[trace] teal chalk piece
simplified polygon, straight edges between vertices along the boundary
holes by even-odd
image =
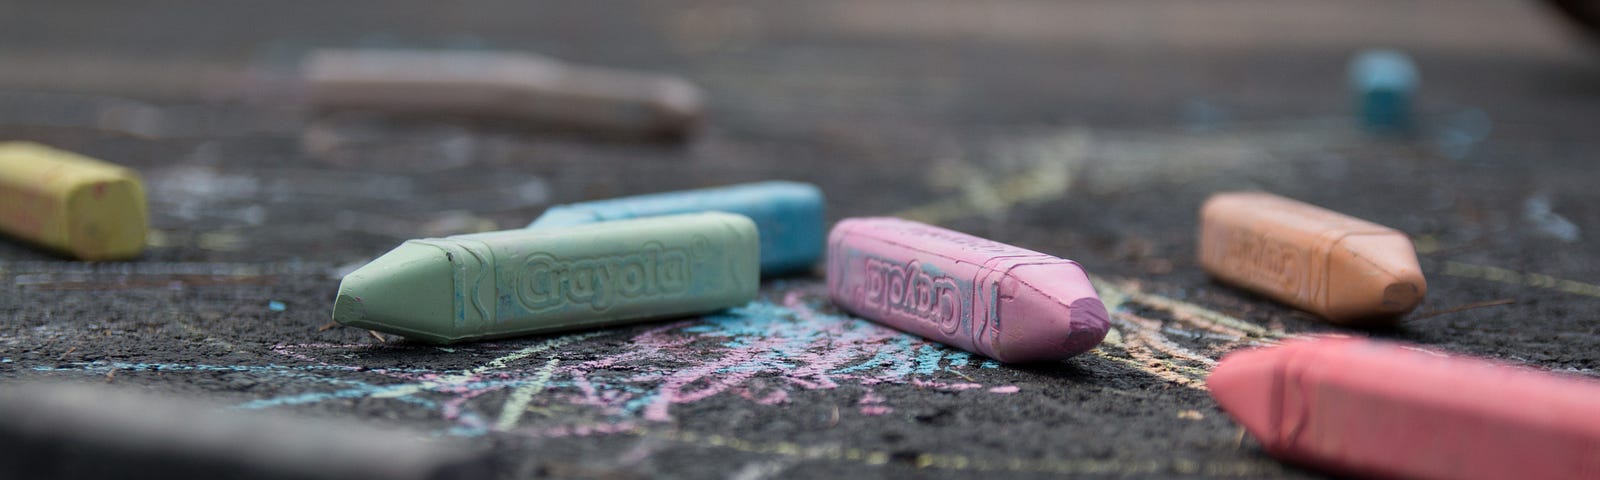
[[[527,228],[540,229],[666,215],[713,211],[720,211],[744,215],[755,222],[760,234],[760,269],[763,276],[775,276],[809,269],[819,260],[823,252],[826,230],[824,214],[824,196],[819,188],[807,183],[784,181],[770,181],[701,189],[660,193],[553,206]]]
[[[1418,90],[1419,80],[1417,69],[1411,59],[1405,54],[1394,50],[1376,49],[1362,52],[1353,58],[1349,66],[1349,81],[1363,125],[1370,130],[1382,133],[1400,132],[1409,129],[1412,123],[1410,111]]]

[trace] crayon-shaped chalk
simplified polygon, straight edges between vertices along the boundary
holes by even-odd
[[[1339,324],[1358,326],[1393,323],[1420,303],[1427,289],[1411,240],[1399,231],[1290,199],[1259,192],[1229,192],[1212,195],[1202,207],[1198,252],[1200,265],[1216,278],[1261,294]]]
[[[1399,51],[1383,49],[1362,51],[1352,59],[1348,68],[1349,82],[1363,125],[1374,132],[1392,132],[1404,130],[1411,125],[1411,106],[1417,90],[1419,81],[1417,70],[1410,58]]]
[[[144,247],[148,217],[145,191],[137,174],[129,169],[73,153],[30,142],[0,142],[0,232],[86,260],[120,260],[138,256]]]
[[[549,228],[616,220],[708,211],[722,211],[747,216],[755,222],[760,234],[761,271],[763,275],[778,275],[808,269],[820,259],[823,250],[825,230],[824,199],[821,190],[808,183],[784,181],[769,181],[702,189],[660,193],[553,206],[531,224],[528,228]]]
[[[1088,350],[1099,344],[1109,329],[1107,312],[1082,268],[1075,262],[941,228],[896,218],[851,218],[836,224],[828,239],[827,282],[831,299],[847,311],[907,332],[1005,362],[1057,361]]]
[[[540,56],[513,52],[400,50],[326,50],[311,52],[302,67],[311,106],[320,109],[359,109],[403,114],[482,117],[637,136],[681,136],[695,127],[701,116],[701,91],[679,77],[573,65]]]
[[[490,478],[495,471],[486,450],[471,448],[456,442],[425,439],[425,435],[334,419],[317,419],[237,410],[185,397],[152,395],[123,388],[57,383],[9,383],[0,388],[0,477],[25,479],[141,479],[204,478],[259,479],[465,479]]]
[[[391,333],[430,342],[443,343],[607,326],[660,318],[705,313],[747,303],[755,298],[759,286],[758,235],[754,222],[745,217],[720,211],[607,222],[553,229],[524,229],[409,241],[343,278],[332,315],[339,324]]]
[[[1206,381],[1215,400],[1275,457],[1364,477],[1470,480],[1515,478],[1600,479],[1600,381],[1504,365],[1485,360],[1433,353],[1406,345],[1357,339],[1325,339],[1288,342],[1280,346],[1234,352],[1224,357]]]

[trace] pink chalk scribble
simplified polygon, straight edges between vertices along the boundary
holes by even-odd
[[[866,415],[879,415],[893,411],[871,387],[882,384],[910,384],[923,388],[956,391],[985,388],[979,383],[942,381],[934,379],[948,370],[968,367],[973,360],[970,355],[863,320],[821,312],[818,306],[828,301],[819,288],[790,290],[780,305],[759,301],[726,313],[652,329],[630,339],[631,350],[568,367],[563,373],[577,380],[577,391],[567,393],[569,402],[600,407],[608,412],[627,415],[637,409],[639,418],[654,422],[672,422],[671,406],[696,402],[729,392],[763,405],[778,405],[786,402],[790,391],[832,389],[851,384],[867,390],[861,410]],[[604,375],[619,365],[632,365],[634,373],[597,382],[596,375]],[[654,390],[633,395],[629,386],[653,384]],[[675,368],[660,367],[687,362]]]
[[[870,391],[858,401],[858,405],[862,414],[870,416],[878,416],[890,413],[894,410],[882,403],[886,400],[880,395],[875,392]]]
[[[930,381],[918,379],[912,379],[911,384],[921,388],[929,388],[938,390],[955,391],[959,391],[981,388],[984,386],[976,383],[957,383]]]
[[[521,421],[515,432],[535,436],[566,436],[627,430],[645,422],[673,422],[673,407],[718,398],[733,398],[781,409],[797,391],[849,389],[860,395],[857,407],[862,416],[880,416],[895,410],[876,389],[883,385],[905,385],[944,391],[981,391],[1003,394],[1018,392],[1014,385],[983,385],[967,374],[977,368],[995,368],[995,363],[858,318],[830,313],[824,289],[814,281],[788,287],[780,305],[763,299],[719,314],[651,326],[618,343],[623,346],[580,355],[582,360],[562,360],[540,378],[540,366],[571,351],[595,350],[562,348],[605,332],[548,337],[538,344],[507,342],[455,346],[446,355],[501,356],[476,368],[461,370],[357,367],[341,360],[357,355],[382,355],[394,351],[432,347],[316,344],[274,346],[272,352],[323,370],[369,374],[377,378],[368,381],[328,380],[342,390],[300,393],[252,402],[242,408],[265,408],[362,397],[399,400],[426,407],[456,426],[449,432],[475,436],[496,428],[483,419],[497,416],[512,391],[537,381],[538,392],[528,407],[564,413]]]
[[[875,416],[884,415],[893,411],[894,410],[890,407],[879,405],[873,405],[869,406],[862,406],[861,411],[862,415]]]

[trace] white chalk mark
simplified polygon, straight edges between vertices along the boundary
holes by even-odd
[[[477,380],[485,373],[504,368],[510,363],[544,351],[570,343],[598,336],[605,332],[593,332],[583,334],[573,335],[552,339],[522,349],[507,355],[495,359],[481,366],[454,375],[444,376],[437,379],[398,387],[390,390],[373,394],[373,398],[398,398],[445,386],[464,384]]]
[[[1567,243],[1573,243],[1581,240],[1581,232],[1578,226],[1565,217],[1553,211],[1552,202],[1549,195],[1544,193],[1539,193],[1525,199],[1523,213],[1524,219],[1534,227],[1533,231],[1548,237],[1554,238]]]
[[[527,408],[533,397],[542,392],[548,383],[556,366],[559,362],[559,358],[552,358],[538,371],[533,381],[514,390],[506,401],[498,418],[497,428],[502,431],[510,430],[516,427]]]

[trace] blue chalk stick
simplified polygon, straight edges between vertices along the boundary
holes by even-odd
[[[759,234],[761,272],[765,276],[789,273],[810,268],[822,256],[825,234],[824,199],[819,187],[806,183],[783,181],[770,181],[712,188],[652,194],[553,206],[527,228],[548,228],[644,217],[711,211],[720,211],[744,215],[752,219],[758,228]]]
[[[1394,50],[1376,49],[1362,52],[1353,58],[1349,66],[1349,81],[1363,124],[1370,130],[1382,132],[1393,132],[1407,129],[1410,125],[1410,107],[1418,88],[1419,78],[1415,65],[1407,55]]]

